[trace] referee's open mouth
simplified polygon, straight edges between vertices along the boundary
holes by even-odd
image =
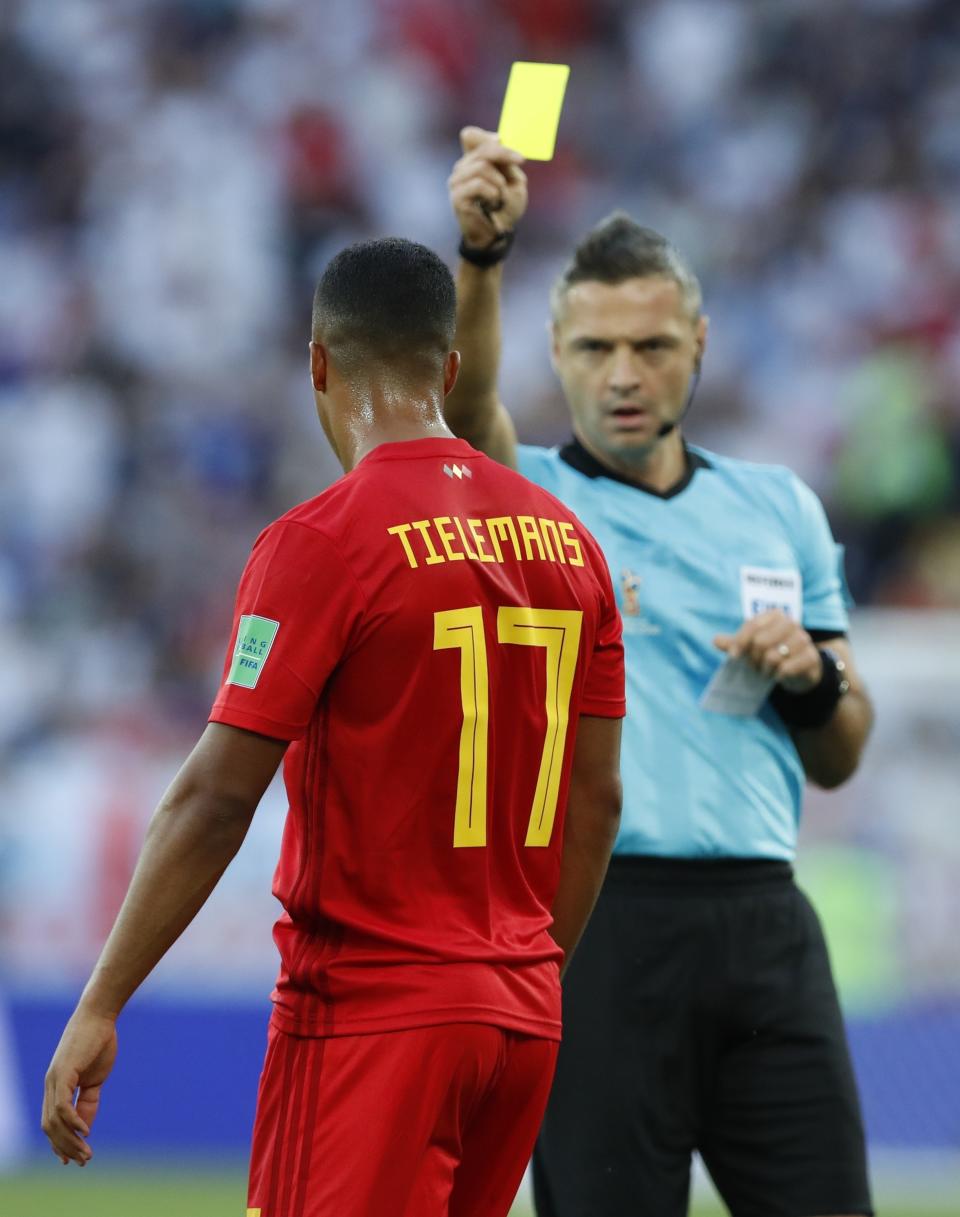
[[[653,412],[642,405],[630,403],[625,403],[617,406],[608,411],[607,417],[613,420],[615,426],[619,429],[628,429],[639,428],[650,423],[653,419]]]

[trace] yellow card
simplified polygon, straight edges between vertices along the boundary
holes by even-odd
[[[498,134],[502,144],[520,153],[528,159],[549,160],[553,157],[565,90],[570,72],[569,65],[527,62],[514,62],[511,68],[499,123]]]

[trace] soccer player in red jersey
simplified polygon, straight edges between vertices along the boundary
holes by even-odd
[[[603,877],[619,818],[619,729],[625,701],[620,626],[607,568],[593,539],[558,500],[450,435],[440,408],[457,375],[454,284],[443,262],[422,246],[393,239],[352,246],[332,260],[316,290],[311,371],[320,421],[348,476],[266,528],[254,547],[238,591],[230,651],[207,729],[155,813],[125,904],[49,1067],[43,1125],[61,1160],[89,1161],[89,1130],[116,1051],[115,1021],[126,1001],[196,914],[240,844],[262,794],[282,758],[290,807],[273,890],[285,909],[274,930],[281,960],[253,1138],[248,1212],[260,1217],[459,1217],[507,1214],[529,1156],[547,1098],[560,1032],[560,970],[582,931]]]

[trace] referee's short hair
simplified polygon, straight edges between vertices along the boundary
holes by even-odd
[[[452,348],[456,323],[456,297],[454,281],[445,263],[428,247],[402,238],[390,237],[356,243],[339,252],[325,268],[315,291],[312,316],[312,338],[326,346],[346,370],[359,371],[371,361],[390,365],[442,361]]]
[[[618,210],[608,216],[587,233],[574,250],[572,257],[554,285],[551,294],[551,310],[554,320],[559,319],[565,295],[571,286],[586,281],[595,281],[615,285],[630,279],[658,276],[671,279],[678,284],[686,311],[693,321],[699,316],[702,306],[702,292],[698,279],[682,254],[665,236],[637,223],[624,211]]]

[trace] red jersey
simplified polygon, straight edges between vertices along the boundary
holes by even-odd
[[[488,1022],[530,1034],[560,1037],[559,968],[562,954],[548,932],[558,879],[566,795],[578,714],[620,717],[626,711],[620,622],[605,560],[580,521],[554,497],[456,439],[430,439],[380,445],[334,486],[271,524],[258,538],[238,589],[232,644],[210,719],[292,742],[283,762],[289,809],[273,891],[285,909],[274,930],[283,963],[273,996],[276,1025],[302,1035],[354,1034],[457,1021]]]

